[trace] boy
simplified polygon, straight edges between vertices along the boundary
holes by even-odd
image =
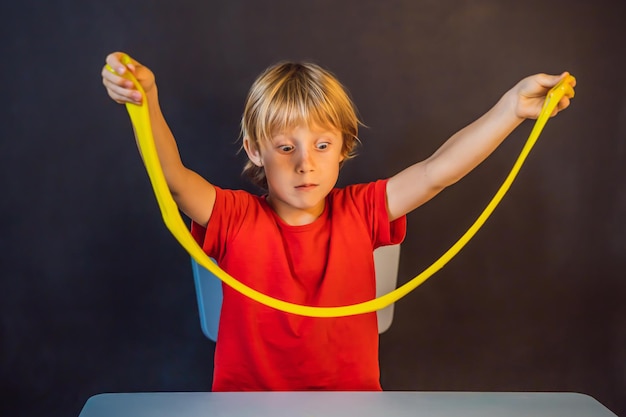
[[[131,70],[145,90],[157,151],[168,186],[180,209],[192,219],[192,234],[208,255],[216,259],[221,268],[241,282],[267,295],[299,304],[330,306],[359,303],[376,297],[372,250],[380,246],[399,243],[404,237],[407,214],[468,173],[481,162],[525,119],[538,116],[548,91],[568,73],[555,76],[540,74],[525,78],[505,94],[486,114],[448,139],[430,158],[411,166],[391,178],[339,189],[335,187],[342,163],[354,155],[359,121],[346,91],[332,74],[313,64],[286,62],[270,67],[256,79],[248,95],[242,120],[242,146],[249,159],[244,171],[255,183],[268,191],[261,197],[242,191],[224,190],[210,183],[183,165],[173,136],[159,108],[157,89],[152,71],[135,61],[125,66],[121,62],[121,53],[112,53],[105,60],[118,74]],[[378,333],[375,313],[335,318],[310,318],[284,313],[254,302],[224,285],[224,295],[215,360],[213,391],[305,390],[380,390],[378,359]],[[103,68],[103,82],[111,98],[120,103],[138,103],[143,99],[128,80]],[[558,105],[554,114],[570,105],[566,95]]]

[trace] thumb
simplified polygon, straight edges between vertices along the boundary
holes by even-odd
[[[128,55],[124,53],[121,53],[120,60],[134,75],[136,75],[138,66],[139,67],[141,67],[141,64],[136,60]]]
[[[554,87],[560,81],[566,77],[569,76],[569,72],[566,71],[558,75],[542,74],[538,74],[537,79],[536,78],[537,83],[543,87],[548,88]]]

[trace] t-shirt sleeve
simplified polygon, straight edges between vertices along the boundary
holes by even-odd
[[[378,231],[374,246],[376,248],[380,246],[392,245],[401,243],[404,239],[406,235],[406,214],[393,221],[389,222],[389,215],[387,207],[387,200],[386,187],[388,179],[376,181],[374,184],[375,200],[376,203],[374,208],[375,212],[375,220],[377,224]]]
[[[225,190],[215,186],[216,194],[215,202],[212,213],[206,228],[193,221],[191,225],[191,234],[207,255],[215,259],[221,259],[228,247],[228,243],[237,234],[248,208],[250,195],[244,191]]]
[[[402,243],[406,234],[406,215],[390,222],[387,208],[386,187],[388,179],[383,179],[371,183],[361,184],[345,187],[343,195],[345,199],[341,203],[345,210],[350,210],[351,206],[355,212],[355,216],[361,217],[369,231],[372,242],[373,248]]]

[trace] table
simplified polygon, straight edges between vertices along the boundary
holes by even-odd
[[[118,393],[98,394],[88,399],[79,417],[234,417],[372,417],[376,416],[393,417],[415,416],[420,417],[560,417],[618,417],[591,396],[574,393],[491,393],[469,392],[412,392],[389,391],[385,392],[283,392],[223,393],[200,392],[154,393]]]

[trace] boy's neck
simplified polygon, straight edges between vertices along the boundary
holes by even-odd
[[[291,206],[277,200],[268,195],[266,199],[268,204],[280,218],[285,223],[290,226],[302,226],[310,224],[317,220],[322,214],[325,208],[325,198],[317,206],[306,209],[303,209]]]

